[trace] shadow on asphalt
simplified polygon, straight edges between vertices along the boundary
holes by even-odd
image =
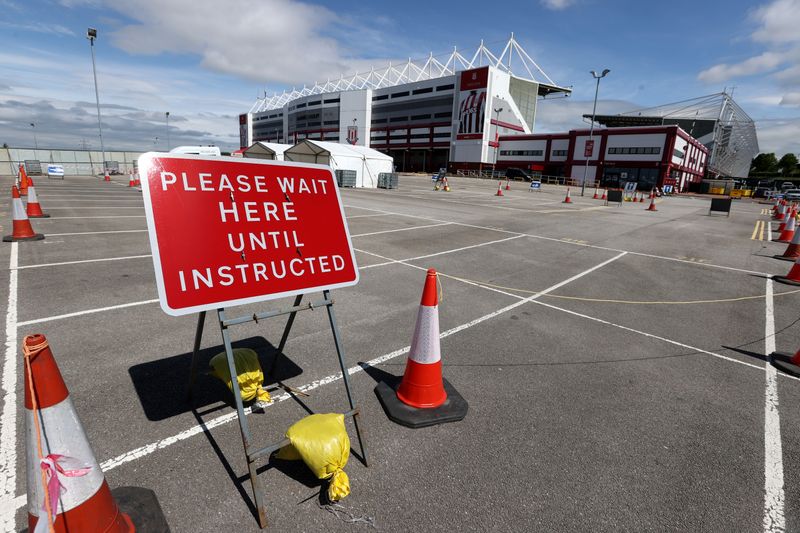
[[[723,345],[722,347],[726,349],[758,360],[762,362],[768,362],[768,357],[763,354],[746,350],[739,348],[727,346]]]
[[[222,381],[207,373],[209,360],[218,353],[224,351],[222,344],[202,349],[198,354],[196,379],[191,401],[188,396],[192,354],[191,350],[184,353],[129,367],[129,374],[145,414],[150,421],[159,421],[192,411],[197,415],[203,416],[226,407],[234,407],[233,396]],[[270,385],[302,375],[303,370],[284,354],[278,354],[275,346],[263,337],[256,336],[237,341],[232,344],[233,348],[251,348],[258,354],[260,364],[265,373],[264,387],[271,391],[276,387]]]

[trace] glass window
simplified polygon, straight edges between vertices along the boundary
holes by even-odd
[[[445,85],[437,86],[436,89],[438,91],[442,91],[454,89],[454,84],[447,84]]]
[[[399,98],[409,96],[409,91],[401,91],[403,92],[394,93],[390,96],[394,99],[395,98]]]
[[[416,95],[419,94],[431,93],[434,89],[432,87],[428,87],[426,88],[422,88],[414,90],[413,90],[412,94]]]

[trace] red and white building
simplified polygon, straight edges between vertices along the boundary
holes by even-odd
[[[682,129],[675,125],[596,129],[590,139],[589,130],[572,130],[566,133],[513,135],[500,136],[497,148],[497,169],[513,167],[524,168],[540,174],[570,177],[581,183],[585,177],[587,185],[615,188],[622,187],[625,182],[637,182],[639,190],[647,190],[657,186],[672,185],[679,191],[687,190],[689,183],[701,181],[706,170],[708,149]]]

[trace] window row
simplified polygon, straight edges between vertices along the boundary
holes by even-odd
[[[661,154],[661,147],[609,147],[608,150],[608,154],[628,154],[632,155],[653,154]]]
[[[543,150],[501,150],[499,155],[506,156],[543,156]]]

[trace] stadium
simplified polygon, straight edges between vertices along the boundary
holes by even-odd
[[[435,57],[432,52],[425,60],[413,60],[338,79],[315,83],[311,86],[258,99],[249,112],[239,116],[240,146],[244,149],[257,141],[294,144],[305,139],[338,142],[371,147],[392,156],[398,171],[430,171],[447,166],[449,162],[479,165],[494,162],[497,136],[515,133],[530,134],[534,128],[538,99],[570,95],[571,89],[554,82],[518,43],[512,34],[500,52],[493,52],[482,41],[476,50],[466,53],[455,48],[447,57]]]

